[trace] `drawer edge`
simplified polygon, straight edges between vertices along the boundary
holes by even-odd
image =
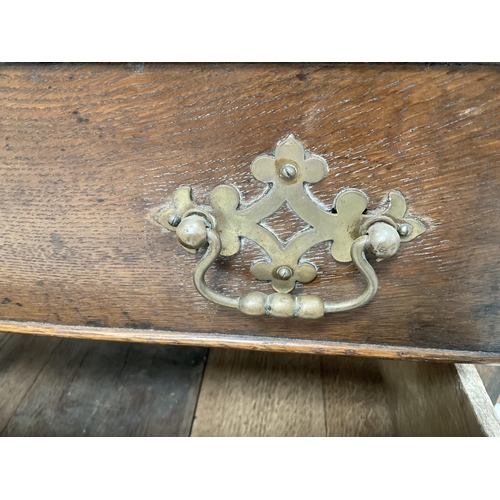
[[[232,334],[202,333],[191,333],[174,331],[82,326],[0,320],[0,332],[50,336],[70,338],[176,345],[185,345],[267,351],[336,355],[375,357],[391,359],[408,359],[468,363],[500,363],[500,353],[492,352],[393,346],[378,344],[364,344],[317,340],[306,340]]]

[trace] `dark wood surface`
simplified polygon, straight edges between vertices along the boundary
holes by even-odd
[[[4,430],[10,419],[17,409],[34,383],[56,347],[60,345],[61,339],[1,333],[0,338],[0,433]]]
[[[296,339],[249,335],[187,332],[181,332],[169,330],[147,330],[124,328],[60,325],[42,323],[7,321],[0,321],[0,332],[15,332],[24,334],[98,340],[114,340],[112,341],[196,346],[207,345],[214,347],[233,348],[248,350],[342,355],[363,357],[374,356],[385,358],[408,359],[421,359],[448,362],[452,360],[463,362],[476,362],[485,363],[498,361],[500,355],[494,352],[440,349],[432,348],[406,347],[376,344],[367,344],[309,339]]]
[[[353,65],[147,65],[142,69],[130,65],[6,65],[0,66],[0,177],[0,215],[3,221],[0,242],[0,317],[6,320],[138,329],[129,335],[150,339],[148,329],[158,330],[186,337],[191,333],[228,336],[252,347],[252,336],[274,338],[285,348],[288,339],[317,341],[322,345],[362,344],[377,349],[414,349],[415,356],[433,348],[453,360],[458,350],[482,360],[498,358],[500,351],[500,323],[498,319],[500,295],[500,197],[500,70],[497,66]],[[192,284],[192,272],[199,257],[188,254],[152,220],[154,214],[180,184],[192,184],[196,199],[207,202],[210,190],[222,182],[237,186],[249,201],[260,194],[263,186],[250,178],[249,163],[260,153],[269,152],[280,138],[292,132],[314,153],[324,155],[330,164],[329,177],[311,189],[322,202],[329,204],[342,187],[361,188],[377,206],[392,188],[404,192],[412,212],[428,224],[428,232],[404,246],[394,258],[375,265],[380,288],[373,302],[358,310],[309,321],[247,317],[236,311],[215,306],[198,295]],[[315,281],[296,290],[334,299],[359,293],[364,283],[352,265],[334,264],[323,247],[311,257],[321,271]],[[248,269],[259,253],[249,244],[240,255],[220,263],[208,277],[214,287],[229,294],[240,294],[251,288],[269,292],[269,285],[253,281]],[[286,218],[273,218],[277,231],[284,230]]]
[[[205,348],[148,345],[68,339],[58,339],[2,333],[0,349],[0,436],[189,436],[207,352]]]

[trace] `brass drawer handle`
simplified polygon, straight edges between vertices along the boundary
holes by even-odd
[[[264,195],[248,207],[239,210],[241,198],[238,190],[230,186],[218,186],[212,191],[211,206],[198,206],[192,201],[190,186],[181,186],[175,192],[173,205],[159,210],[156,220],[169,230],[176,231],[179,243],[192,253],[208,244],[206,253],[195,268],[194,282],[199,293],[216,304],[237,309],[248,315],[266,315],[281,317],[319,318],[325,313],[346,311],[365,305],[375,296],[378,285],[377,275],[365,256],[370,251],[379,261],[392,256],[398,251],[401,242],[408,242],[426,230],[417,219],[406,216],[406,200],[397,190],[389,193],[389,206],[384,210],[366,212],[368,199],[360,190],[344,189],[335,199],[331,210],[325,210],[316,203],[303,184],[320,182],[328,172],[327,163],[322,157],[305,152],[301,143],[293,136],[289,136],[277,145],[274,157],[262,155],[256,158],[252,164],[252,172],[255,177],[268,185]],[[289,293],[298,282],[309,283],[316,277],[316,267],[308,262],[303,262],[301,258],[312,246],[325,241],[332,241],[331,256],[339,262],[353,262],[366,280],[366,288],[359,296],[338,302],[325,300],[313,295],[293,295]],[[205,281],[205,273],[220,255],[230,256],[240,252],[240,237],[251,239],[267,252],[269,260],[256,262],[250,270],[256,279],[270,281],[277,293],[269,295],[254,291],[238,297],[229,297],[210,288]],[[261,222],[280,208],[285,202],[309,227],[299,232],[285,244]]]
[[[194,284],[201,295],[217,304],[228,307],[235,308],[248,315],[267,315],[284,318],[295,317],[310,319],[322,317],[325,313],[346,311],[362,306],[371,300],[376,294],[378,282],[377,277],[373,269],[366,259],[364,252],[368,249],[373,249],[373,239],[368,235],[357,238],[352,245],[351,250],[352,260],[366,279],[367,284],[363,293],[356,298],[338,302],[330,301],[324,301],[315,295],[299,295],[295,296],[288,293],[277,293],[269,295],[259,292],[253,292],[237,297],[229,297],[215,291],[208,286],[205,280],[205,273],[220,255],[222,246],[220,237],[214,229],[206,228],[206,238],[209,244],[207,251],[196,267],[194,275]],[[382,222],[373,226],[371,233],[375,239],[384,238],[388,228],[393,230],[395,235],[390,234],[386,236],[399,238],[398,233],[390,226]],[[198,224],[189,217],[185,219],[187,232],[192,230],[188,227],[192,224]]]

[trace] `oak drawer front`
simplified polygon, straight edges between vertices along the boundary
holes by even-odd
[[[0,241],[1,329],[30,332],[30,326],[12,322],[42,322],[53,326],[32,326],[31,333],[63,334],[125,339],[241,346],[259,348],[454,359],[498,359],[500,352],[500,223],[498,219],[500,179],[500,70],[494,66],[352,65],[145,65],[3,65],[0,70],[0,127],[5,145],[0,151],[2,237]],[[331,167],[327,178],[310,188],[316,198],[328,206],[343,187],[358,188],[368,195],[371,208],[380,204],[391,189],[404,192],[412,213],[427,224],[426,234],[403,246],[394,258],[374,266],[380,282],[376,299],[359,309],[314,320],[251,317],[214,305],[198,295],[191,281],[198,256],[186,254],[154,220],[154,215],[180,184],[190,184],[197,200],[205,201],[216,184],[236,186],[248,201],[258,196],[263,187],[248,171],[256,155],[270,152],[278,141],[292,132],[314,154],[323,156]],[[314,282],[296,287],[298,292],[338,299],[359,293],[364,281],[352,264],[334,263],[323,247],[309,256],[320,272]],[[252,290],[271,291],[267,283],[255,282],[248,268],[262,253],[249,242],[235,258],[219,261],[207,278],[213,287],[230,295]],[[269,221],[278,234],[298,230],[301,222],[284,209]]]

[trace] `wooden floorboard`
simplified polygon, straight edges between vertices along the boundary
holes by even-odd
[[[53,352],[62,341],[57,338],[41,337],[13,334],[0,334],[0,433],[4,430],[12,416],[26,396]]]
[[[402,405],[389,399],[390,387],[382,375],[381,361],[375,359],[217,349],[211,349],[205,370],[207,350],[203,348],[52,338],[0,333],[0,435],[5,436],[367,436],[390,436],[398,434],[394,409]],[[483,367],[483,381],[491,386],[492,398],[498,390],[498,367]],[[421,411],[414,410],[415,418],[421,418]],[[391,367],[401,362],[384,362]]]
[[[379,360],[371,358],[357,358],[351,357],[321,356],[321,369],[325,407],[325,415],[327,436],[395,436],[395,428],[392,411],[386,396],[386,386],[381,374],[379,366]]]
[[[341,357],[211,349],[198,402],[191,436],[366,436],[375,435],[390,436],[395,434],[392,415],[385,396],[382,378],[376,361]]]
[[[10,354],[11,366],[4,370],[0,364],[1,387],[10,387],[7,398],[3,398],[0,413],[3,436],[185,436],[189,435],[207,352],[204,348],[150,345],[65,339],[37,338],[38,344],[33,347],[34,337],[14,335],[17,353]],[[16,387],[28,385],[23,381],[27,374],[31,384],[21,397],[14,398]],[[39,350],[49,351],[49,345],[53,348],[42,363]],[[0,351],[0,360],[9,345],[10,341]]]
[[[211,349],[199,398],[191,436],[325,436],[325,423],[319,357],[291,354],[218,349]]]

